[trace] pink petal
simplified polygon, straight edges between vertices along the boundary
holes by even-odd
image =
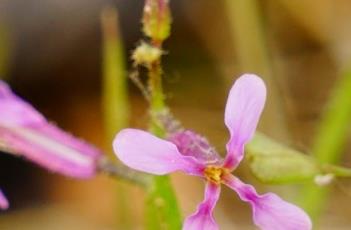
[[[236,167],[239,164],[243,157],[244,151],[244,146],[253,136],[255,131],[262,111],[264,107],[266,96],[266,88],[264,82],[257,76],[253,74],[244,74],[237,80],[230,91],[225,111],[225,123],[230,132],[230,139],[227,145],[227,154],[224,166],[231,169]]]
[[[4,125],[9,126],[14,125],[14,126],[18,125],[22,125],[34,123],[40,123],[45,122],[45,118],[30,105],[22,100],[14,94],[12,92],[6,83],[0,80],[0,125]]]
[[[1,209],[3,210],[8,209],[9,205],[9,203],[5,196],[4,195],[0,189],[0,211]]]
[[[231,175],[225,179],[225,184],[237,192],[239,196],[242,200],[247,202],[251,205],[253,212],[253,219],[255,224],[263,230],[308,230],[312,229],[312,225],[311,221],[309,217],[303,210],[296,206],[283,200],[275,194],[271,193],[260,195],[259,196],[253,186],[245,184],[235,177]]]
[[[215,184],[211,182],[208,182],[205,192],[205,197],[203,201],[198,207],[196,212],[190,216],[186,218],[186,219],[183,226],[183,230],[217,230],[219,229],[213,217],[213,211],[216,204],[219,198],[220,192],[220,186]]]
[[[136,129],[125,129],[120,131],[115,138],[113,145],[114,150],[118,158],[126,165],[134,169],[145,172],[158,175],[163,175],[175,171],[180,170],[193,175],[200,175],[205,166],[196,161],[196,159],[190,156],[185,156],[180,154],[176,146],[172,143],[159,138],[147,132]]]
[[[219,164],[222,160],[216,151],[209,143],[207,139],[196,133],[190,130],[183,130],[175,133],[171,135],[171,136],[167,139],[176,145],[180,153],[187,156],[192,156],[200,162],[204,164]]]
[[[43,116],[27,103],[19,98],[10,91],[6,84],[0,81],[0,142],[6,148],[36,163],[49,170],[73,177],[80,178],[87,178],[95,175],[97,159],[102,153],[94,147],[78,139],[58,128],[54,125],[49,123]]]

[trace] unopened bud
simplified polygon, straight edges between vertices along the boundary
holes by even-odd
[[[169,0],[145,0],[144,12],[142,21],[143,25],[143,32],[154,41],[161,42],[165,40],[170,34],[170,30],[171,18],[169,6]]]
[[[158,60],[159,60],[162,54],[162,50],[147,43],[143,42],[133,51],[132,58],[133,60],[135,65],[142,65],[148,67],[153,63]]]

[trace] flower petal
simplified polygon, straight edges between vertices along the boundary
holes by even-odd
[[[1,209],[3,210],[8,209],[9,205],[9,202],[8,201],[2,192],[0,188],[0,211]]]
[[[183,226],[183,230],[217,230],[219,229],[213,217],[213,211],[216,204],[219,198],[220,192],[220,186],[211,182],[208,182],[208,183],[205,190],[205,197],[203,201],[198,207],[196,212],[190,216],[186,218],[186,219]]]
[[[260,195],[259,196],[253,186],[245,184],[235,177],[231,175],[225,178],[225,184],[237,192],[239,196],[242,200],[247,202],[251,205],[253,212],[253,219],[255,224],[263,230],[308,230],[312,229],[312,225],[311,221],[309,217],[303,210],[296,206],[283,200],[275,194],[271,193]]]
[[[0,117],[0,126],[4,125],[9,126],[13,125],[13,126],[30,124],[33,123],[40,123],[45,122],[45,118],[30,105],[22,100],[14,94],[12,92],[6,83],[0,80],[0,112],[1,110]]]
[[[30,160],[49,170],[73,177],[82,178],[87,178],[93,176],[96,171],[96,165],[97,159],[102,153],[94,147],[76,138],[51,124],[38,112],[30,105],[12,93],[5,83],[0,81],[0,138],[1,146]]]
[[[187,156],[192,156],[200,162],[204,164],[217,164],[222,161],[222,160],[214,148],[208,143],[207,139],[194,132],[190,130],[183,130],[175,133],[171,135],[168,139],[177,146],[180,153]]]
[[[237,80],[230,91],[225,111],[225,123],[230,132],[230,139],[227,145],[227,154],[224,166],[231,169],[236,167],[239,164],[243,157],[244,151],[244,146],[253,136],[259,120],[259,118],[264,107],[266,96],[266,88],[264,82],[257,76],[253,74],[244,74]]]
[[[124,129],[118,133],[114,140],[113,147],[116,155],[126,165],[134,169],[145,172],[158,175],[163,175],[175,171],[180,170],[193,175],[200,175],[205,166],[201,164],[193,157],[180,154],[176,146],[170,142],[159,138],[147,132],[136,129]]]

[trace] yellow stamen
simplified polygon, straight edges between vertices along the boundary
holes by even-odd
[[[204,171],[204,175],[207,180],[213,182],[217,184],[220,184],[222,181],[223,176],[228,173],[227,170],[227,169],[221,167],[215,166],[207,166],[205,170]]]

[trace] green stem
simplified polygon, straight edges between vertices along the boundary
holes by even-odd
[[[351,117],[351,71],[349,70],[342,75],[332,95],[328,106],[329,106],[322,119],[317,133],[315,139],[313,147],[313,154],[317,161],[322,164],[339,164],[343,153],[343,149],[345,145]],[[301,203],[306,210],[310,214],[312,218],[317,219],[322,212],[329,192],[329,188],[322,188],[311,184],[305,186],[301,192],[303,196]]]
[[[165,108],[165,104],[163,92],[162,87],[162,77],[161,79],[162,73],[162,69],[159,60],[151,65],[149,72],[149,83],[151,95],[151,110],[156,113],[161,111]]]
[[[104,38],[103,47],[103,106],[105,127],[109,146],[114,137],[119,130],[128,126],[129,120],[129,103],[128,99],[126,70],[122,41],[119,32],[117,11],[112,8],[106,8],[102,14],[102,22]]]
[[[154,176],[152,184],[147,199],[147,229],[154,230],[154,229],[177,230],[181,228],[181,217],[175,194],[172,187],[170,179],[168,176]],[[162,77],[161,59],[150,66],[149,73],[149,85],[151,93],[150,110],[151,119],[150,122],[150,131],[161,138],[166,136],[166,130],[158,119],[158,114],[167,109],[164,98],[162,83],[161,75]]]
[[[149,69],[148,80],[149,78],[149,88],[151,93],[150,104],[150,116],[151,120],[150,123],[150,127],[149,127],[151,132],[160,137],[164,137],[166,134],[164,129],[158,120],[158,114],[159,114],[167,108],[165,102],[165,100],[162,87],[162,77],[161,79],[162,73],[161,60],[159,60],[154,63],[152,63]]]
[[[147,229],[152,230],[156,229],[171,230],[176,230],[180,229],[182,224],[181,217],[177,201],[169,176],[154,176],[147,198],[146,220]],[[167,109],[162,84],[162,75],[163,73],[161,63],[161,56],[160,59],[151,64],[148,69],[149,87],[151,93],[150,104],[150,109],[149,109],[151,117],[150,124],[150,131],[157,136],[164,138],[166,135],[166,129],[158,119],[158,115]],[[162,49],[162,43],[158,41],[152,41],[153,45],[158,48]]]
[[[333,165],[325,165],[321,167],[322,171],[326,174],[332,174],[338,177],[351,177],[351,169],[349,168],[342,167]]]

